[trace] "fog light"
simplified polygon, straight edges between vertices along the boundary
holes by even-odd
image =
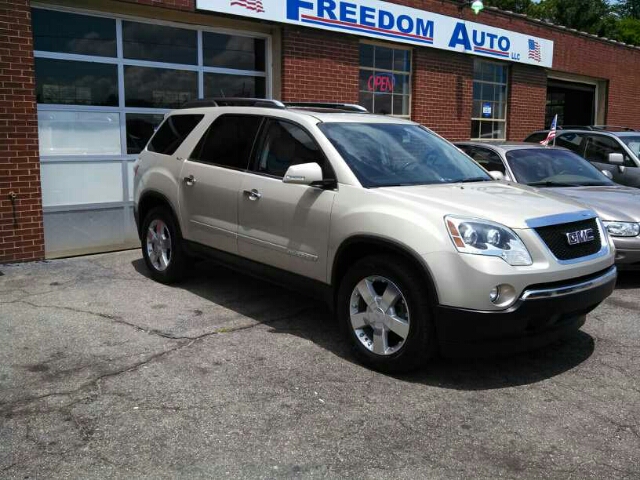
[[[489,296],[492,303],[497,303],[500,298],[500,286],[495,286],[490,292]]]

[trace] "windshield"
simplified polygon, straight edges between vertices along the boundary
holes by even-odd
[[[569,151],[557,149],[534,148],[536,149],[520,149],[507,152],[506,156],[510,167],[518,182],[534,186],[590,186],[613,185],[614,183],[604,176],[599,170],[577,155]]]
[[[452,145],[420,126],[403,124],[339,123],[323,123],[318,126],[341,155],[364,187],[376,187],[482,181],[489,181],[493,179],[483,169]]]
[[[640,136],[621,136],[617,137],[624,142],[627,146],[634,154],[636,157],[640,158]]]

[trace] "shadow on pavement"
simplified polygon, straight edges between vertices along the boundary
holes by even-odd
[[[175,287],[186,290],[205,299],[270,327],[271,333],[295,335],[313,342],[326,350],[347,361],[356,363],[347,343],[342,337],[339,327],[328,308],[321,302],[303,296],[299,294],[223,267],[211,262],[197,262],[188,278]],[[561,374],[578,366],[592,355],[595,344],[593,338],[582,330],[569,338],[538,350],[511,356],[483,359],[459,359],[435,358],[423,370],[395,376],[397,380],[456,390],[487,390],[535,383]],[[274,320],[269,310],[282,310],[294,303],[307,306],[298,315]],[[142,258],[131,262],[137,272],[149,278],[149,274]],[[267,308],[256,308],[255,302],[268,301]],[[236,292],[229,296],[230,287]]]
[[[616,286],[616,289],[633,289],[640,288],[640,271],[618,271],[618,278]]]

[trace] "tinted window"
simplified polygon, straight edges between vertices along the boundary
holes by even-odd
[[[87,105],[100,106],[118,106],[117,66],[113,65],[90,62],[83,62],[37,58],[35,58],[36,94],[38,103]]]
[[[262,117],[234,115],[224,115],[217,118],[209,128],[192,153],[191,159],[199,161],[237,169],[247,169],[249,158]]]
[[[265,71],[265,40],[256,38],[205,32],[203,34],[203,60],[205,66],[228,68],[246,70]]]
[[[127,107],[177,108],[184,103],[197,97],[197,72],[168,69],[130,66],[124,66],[125,102]]]
[[[124,21],[122,26],[123,32],[123,53],[125,58],[173,63],[197,65],[197,31],[149,24]]]
[[[512,171],[518,182],[531,185],[554,186],[614,185],[599,170],[582,158],[571,152],[559,149],[533,148],[531,149],[520,149],[507,152],[506,156]]]
[[[341,155],[364,187],[377,187],[397,185],[436,184],[466,181],[490,181],[491,177],[475,163],[451,144],[417,125],[408,124],[327,123],[323,123],[318,126]]]
[[[111,19],[61,12],[39,9],[32,9],[32,15],[34,46],[34,50],[90,55],[116,57],[116,25],[115,20]]]
[[[167,118],[150,141],[148,148],[149,151],[155,152],[167,155],[172,155],[201,120],[204,115],[174,115]]]
[[[127,154],[135,154],[141,152],[144,148],[156,129],[161,123],[164,117],[162,114],[144,114],[126,113],[126,130]]]
[[[585,157],[588,161],[603,163],[609,163],[608,157],[609,153],[624,153],[623,149],[615,140],[608,137],[596,135],[591,135],[587,137],[587,142],[585,152]]]
[[[257,160],[256,171],[279,177],[283,177],[289,166],[296,164],[317,163],[326,170],[324,156],[315,142],[303,129],[290,123],[275,120],[270,122],[264,135],[263,146]],[[329,177],[325,171],[325,178]]]
[[[472,149],[470,156],[478,163],[484,168],[488,171],[499,171],[504,174],[506,170],[504,165],[499,155],[493,151],[480,147],[476,147]]]
[[[542,141],[547,137],[548,133],[546,132],[538,132],[532,134],[527,137],[524,141],[530,143],[538,143]]]
[[[555,142],[555,146],[558,146],[566,148],[582,156],[584,151],[584,134],[578,133],[567,133],[558,135]],[[550,143],[553,145],[553,142]]]

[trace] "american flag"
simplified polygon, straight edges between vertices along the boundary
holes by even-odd
[[[264,12],[263,3],[262,5],[262,0],[230,0],[230,6],[240,6],[249,10],[256,11],[254,12],[260,13]]]
[[[530,39],[528,41],[529,50],[528,48],[528,58],[531,59],[535,60],[536,62],[540,62],[541,60],[541,52],[540,45],[537,41]]]
[[[546,146],[553,140],[555,145],[556,130],[557,128],[557,123],[558,115],[556,114],[552,122],[550,130],[547,136],[544,140],[540,142],[541,144]]]

